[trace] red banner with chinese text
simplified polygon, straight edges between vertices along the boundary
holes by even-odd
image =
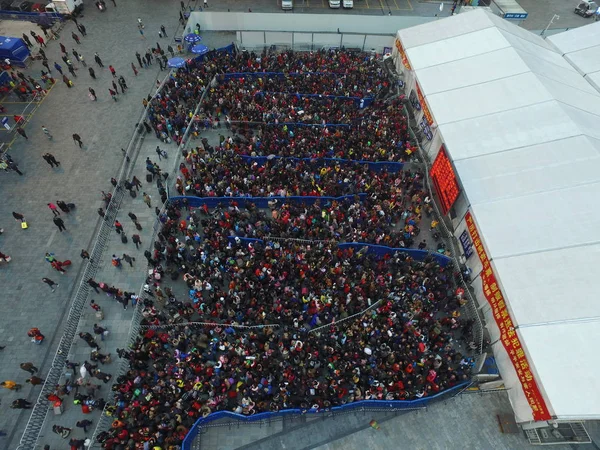
[[[433,123],[433,119],[428,107],[419,85],[417,81],[416,85],[416,89],[418,98],[421,106],[424,113],[424,117],[426,118],[429,125],[431,126]]]
[[[406,53],[399,39],[396,39],[395,44],[398,51],[400,55],[402,62],[406,69],[411,70],[412,70],[412,68],[409,61],[408,60]]]
[[[481,274],[484,295],[491,307],[495,320],[500,331],[500,339],[512,362],[517,374],[528,402],[532,410],[534,421],[550,420],[551,416],[534,378],[519,338],[516,332],[506,304],[487,255],[482,243],[471,213],[467,212],[465,219],[475,249],[483,266]]]

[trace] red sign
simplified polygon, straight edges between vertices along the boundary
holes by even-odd
[[[443,144],[432,166],[430,173],[435,188],[441,203],[443,214],[447,214],[448,212],[455,202],[460,192],[454,170],[445,150],[444,145]]]
[[[399,39],[396,39],[395,44],[398,51],[400,55],[402,62],[406,69],[411,70],[412,70],[412,68],[409,61],[408,60],[406,53]]]
[[[433,123],[433,119],[426,102],[424,97],[421,91],[420,87],[418,83],[416,83],[416,87],[417,95],[423,111],[424,112],[424,116],[427,120],[428,124],[431,126]]]
[[[465,218],[468,230],[473,241],[474,246],[483,266],[481,276],[484,294],[492,309],[493,316],[500,331],[500,339],[510,358],[515,369],[532,412],[535,421],[550,420],[551,416],[531,371],[528,361],[516,332],[506,304],[487,255],[481,241],[480,236],[470,212],[467,212]]]

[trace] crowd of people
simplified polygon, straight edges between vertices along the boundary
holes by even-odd
[[[374,96],[390,84],[374,57],[343,51],[324,51],[309,53],[254,54],[249,52],[214,55],[173,75],[156,98],[149,100],[151,126],[159,139],[181,141],[187,130],[193,136],[205,129],[220,128],[223,119],[232,136],[222,136],[213,148],[206,139],[186,151],[175,186],[185,198],[167,203],[153,250],[145,253],[150,269],[141,306],[143,331],[130,349],[117,351],[129,364],[128,372],[116,378],[114,402],[106,409],[114,423],[97,438],[109,450],[132,443],[135,448],[177,449],[196,420],[219,410],[244,415],[295,408],[313,412],[362,400],[409,400],[435,395],[468,379],[472,362],[465,350],[471,341],[473,322],[461,314],[465,300],[455,283],[458,273],[429,254],[421,262],[401,251],[376,252],[363,245],[344,245],[339,242],[358,242],[396,247],[415,246],[423,215],[431,215],[431,202],[423,187],[423,174],[417,170],[377,170],[361,161],[406,161],[413,153],[399,100],[378,100],[362,109],[354,102],[334,99],[308,100],[339,123],[345,114],[357,118],[352,127],[297,127],[272,124],[274,117],[253,117],[264,123],[253,126],[234,122],[259,102],[304,102],[304,97],[285,94],[295,92],[323,95]],[[196,207],[192,197],[266,197],[270,208],[258,208],[251,198],[229,200],[216,207]],[[224,80],[223,73],[279,72],[287,77],[252,77]],[[347,195],[345,200],[313,199],[302,202],[267,197],[322,197]],[[199,115],[194,116],[192,108],[204,94],[205,101]],[[264,83],[235,98],[245,84]],[[282,156],[259,161],[241,156]],[[346,159],[342,161],[322,161],[325,156]],[[296,160],[289,156],[315,159]]]

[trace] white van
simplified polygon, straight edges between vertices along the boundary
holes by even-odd
[[[343,7],[347,9],[349,9],[353,8],[353,0],[343,0]]]
[[[332,8],[336,9],[340,8],[340,0],[329,0],[329,7]]]
[[[293,8],[293,0],[281,0],[281,5],[283,10],[292,10]]]

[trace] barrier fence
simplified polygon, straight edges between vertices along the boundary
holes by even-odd
[[[376,172],[385,171],[394,173],[402,170],[405,164],[401,162],[376,162],[361,160],[355,160],[335,158],[303,158],[274,156],[252,156],[240,155],[238,156],[249,164],[256,163],[261,166],[272,160],[286,160],[316,164],[320,166],[337,165],[354,165],[358,164],[363,165],[367,165],[369,169]]]
[[[223,419],[229,419],[234,423],[250,424],[264,423],[274,420],[278,420],[287,416],[296,416],[309,414],[320,415],[334,415],[337,413],[371,411],[371,410],[382,411],[387,411],[421,409],[426,408],[435,402],[457,396],[470,386],[471,382],[465,382],[457,385],[447,390],[432,396],[408,401],[365,400],[320,410],[312,409],[291,409],[274,412],[267,412],[246,416],[227,411],[220,411],[209,414],[208,416],[199,418],[194,424],[186,436],[182,444],[182,450],[192,450],[192,446],[193,442],[202,428],[209,427],[212,422]]]
[[[313,204],[317,201],[327,202],[353,200],[358,196],[361,202],[366,200],[368,194],[361,193],[337,197],[308,197],[296,196],[284,197],[280,196],[266,197],[208,197],[180,196],[170,197],[173,202],[186,200],[189,206],[198,208],[205,205],[210,209],[220,206],[228,206],[235,202],[238,207],[247,207],[250,203],[260,208],[269,208],[269,202],[276,200],[281,203],[289,203],[291,202],[303,204]]]

